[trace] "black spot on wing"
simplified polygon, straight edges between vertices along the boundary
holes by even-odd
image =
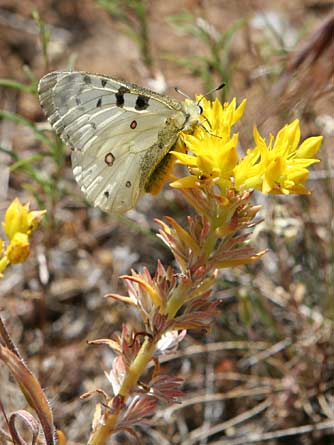
[[[105,87],[107,83],[107,80],[105,79],[101,79],[101,83],[102,87]]]
[[[124,94],[129,93],[130,91],[129,89],[123,86],[121,86],[118,90],[117,94],[116,92],[115,94],[116,100],[116,104],[118,107],[122,107],[124,104]]]
[[[91,84],[92,80],[91,82],[91,78],[90,76],[86,74],[85,76],[84,74],[83,81],[85,84]]]
[[[126,185],[127,188],[131,187],[132,183],[131,185],[131,181],[127,181],[125,185]]]
[[[124,104],[124,96],[121,94],[117,93],[115,94],[116,98],[116,104],[118,107],[122,107]]]
[[[102,97],[100,97],[97,102],[96,107],[99,108],[102,106]]]
[[[135,109],[139,111],[147,109],[149,105],[149,97],[143,95],[139,95],[137,98],[135,106]]]

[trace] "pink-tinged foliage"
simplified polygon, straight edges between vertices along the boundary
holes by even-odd
[[[131,427],[135,425],[142,425],[150,423],[147,418],[153,415],[156,408],[157,403],[154,397],[146,396],[135,396],[130,404],[126,409],[124,415],[120,417],[119,423],[117,423],[117,428],[122,429]]]
[[[151,387],[150,393],[157,399],[169,404],[179,402],[179,400],[184,394],[180,389],[183,383],[183,379],[175,377],[171,377],[167,375],[161,375],[156,376],[150,383]]]

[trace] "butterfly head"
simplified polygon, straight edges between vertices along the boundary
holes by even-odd
[[[202,106],[199,104],[190,99],[186,99],[183,103],[183,110],[186,115],[187,118],[184,124],[183,132],[192,131],[195,125],[198,123],[200,115],[202,114],[203,110]]]

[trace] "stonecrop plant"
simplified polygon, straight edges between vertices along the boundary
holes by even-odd
[[[105,297],[130,306],[137,311],[142,325],[139,331],[124,323],[121,333],[115,333],[111,338],[93,340],[92,344],[107,345],[116,354],[111,368],[106,374],[110,384],[110,393],[97,389],[81,396],[85,398],[95,394],[103,399],[96,405],[88,445],[103,445],[109,443],[111,435],[123,431],[139,441],[139,434],[135,427],[146,424],[160,403],[182,402],[182,378],[164,374],[160,368],[160,358],[177,350],[188,330],[208,331],[218,313],[219,299],[215,297],[214,289],[220,269],[234,267],[253,262],[265,254],[265,250],[257,252],[248,242],[254,228],[261,220],[257,215],[261,207],[250,203],[254,189],[264,194],[309,194],[305,185],[308,175],[308,167],[319,161],[314,157],[321,145],[322,136],[311,137],[300,143],[300,127],[298,119],[284,126],[276,136],[271,135],[268,142],[254,127],[254,147],[248,149],[244,157],[238,155],[238,134],[232,129],[244,113],[246,101],[237,106],[236,99],[222,105],[217,99],[212,103],[203,98],[198,98],[203,108],[202,119],[192,134],[181,134],[176,145],[170,153],[172,160],[187,167],[189,174],[179,179],[173,178],[171,186],[180,192],[193,211],[183,225],[170,217],[156,221],[160,227],[159,236],[174,256],[174,266],[164,266],[159,260],[154,275],[146,269],[122,276],[129,295],[110,293]],[[18,382],[27,402],[37,415],[47,445],[59,444],[66,445],[66,432],[55,431],[51,409],[38,381],[24,364],[0,317],[0,358],[8,367]],[[25,261],[29,252],[29,238],[46,211],[31,211],[16,198],[7,210],[3,224],[4,231],[9,240],[6,244],[1,240],[0,272],[3,273],[7,266]],[[13,414],[8,421],[8,432],[0,429],[0,437],[9,442],[22,443],[14,423]],[[15,412],[31,429],[35,443],[39,429],[38,422],[25,410]],[[170,174],[168,167],[157,178]]]
[[[170,217],[157,221],[160,227],[159,236],[170,250],[175,258],[175,268],[158,263],[154,275],[145,269],[141,272],[132,271],[131,275],[122,276],[128,291],[128,296],[111,293],[107,297],[136,308],[143,326],[139,332],[127,325],[110,339],[100,339],[92,343],[108,345],[116,355],[112,367],[107,375],[112,389],[109,395],[97,389],[99,394],[103,394],[103,401],[96,406],[89,445],[105,445],[113,433],[124,431],[138,438],[134,426],[144,425],[155,410],[158,402],[170,403],[182,400],[182,378],[161,374],[159,364],[159,357],[176,351],[188,330],[209,330],[216,314],[219,301],[214,294],[214,288],[220,269],[232,267],[253,262],[265,254],[265,250],[258,252],[248,242],[253,229],[261,220],[257,216],[260,206],[251,204],[252,193],[255,189],[264,194],[309,194],[305,182],[308,176],[308,167],[320,160],[313,158],[321,146],[322,136],[311,137],[300,143],[301,133],[298,119],[284,126],[276,136],[271,135],[267,142],[254,127],[254,147],[248,149],[244,157],[238,156],[238,133],[233,132],[233,127],[241,118],[245,110],[246,100],[237,106],[236,99],[222,105],[217,99],[212,103],[203,98],[199,98],[204,109],[201,122],[192,134],[182,134],[171,153],[175,161],[186,166],[190,174],[180,179],[174,179],[170,186],[178,190],[194,211],[183,226]]]

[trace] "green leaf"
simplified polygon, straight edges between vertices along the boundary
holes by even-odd
[[[6,119],[21,125],[31,128],[37,140],[41,141],[45,143],[49,146],[53,146],[53,142],[41,131],[37,129],[36,125],[31,121],[28,119],[24,118],[24,117],[12,112],[3,110],[0,110],[0,118]]]
[[[33,86],[31,85],[25,85],[19,82],[9,79],[0,79],[0,86],[12,88],[17,89],[17,90],[29,93],[32,93],[33,89]]]

